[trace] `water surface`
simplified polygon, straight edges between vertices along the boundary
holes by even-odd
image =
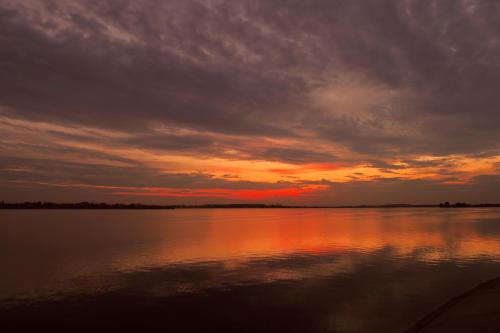
[[[0,210],[0,263],[2,270],[0,289],[0,320],[15,328],[49,326],[62,329],[164,328],[178,332],[205,331],[400,332],[441,303],[482,281],[500,275],[500,208],[441,209],[437,208],[405,209],[201,209],[157,210]]]

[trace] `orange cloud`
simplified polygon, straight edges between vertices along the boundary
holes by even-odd
[[[313,164],[306,164],[298,167],[288,168],[277,168],[267,170],[274,173],[287,175],[288,174],[301,174],[305,172],[312,171],[329,171],[336,170],[342,167],[340,164],[334,163],[317,163]]]

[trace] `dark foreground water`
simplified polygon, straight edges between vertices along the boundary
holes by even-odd
[[[50,328],[56,331],[162,330],[178,332],[401,332],[438,305],[482,281],[500,275],[500,208],[430,209],[208,209],[132,211],[60,210],[46,211],[32,210],[0,211],[0,323],[7,331]]]

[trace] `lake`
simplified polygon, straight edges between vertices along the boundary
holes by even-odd
[[[187,209],[163,210],[0,210],[0,319],[2,326],[13,329],[46,327],[61,331],[135,329],[163,329],[175,332],[401,332],[436,307],[481,282],[500,275],[500,208],[442,209],[438,208],[312,209]]]

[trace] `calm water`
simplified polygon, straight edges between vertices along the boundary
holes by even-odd
[[[215,209],[115,211],[79,210],[27,211],[0,211],[0,320],[12,328],[50,326],[63,329],[165,328],[175,332],[206,331],[371,332],[400,332],[441,303],[482,281],[500,275],[500,209]]]

